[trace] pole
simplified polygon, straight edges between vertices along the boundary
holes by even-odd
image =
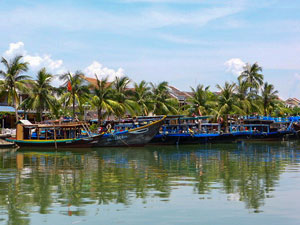
[[[54,137],[55,149],[57,149],[56,135],[56,131],[55,126],[54,124]]]

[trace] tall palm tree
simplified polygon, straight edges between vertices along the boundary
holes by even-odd
[[[262,72],[262,67],[261,67],[256,63],[252,64],[246,64],[246,67],[245,65],[244,70],[238,78],[239,80],[247,82],[250,86],[250,91],[254,90],[252,89],[258,90],[259,88],[263,83],[263,74],[259,73]]]
[[[134,101],[136,101],[140,107],[142,115],[147,116],[151,108],[151,96],[150,87],[149,87],[147,82],[143,80],[139,84],[137,83],[134,84],[134,90],[133,97]]]
[[[75,117],[75,106],[77,102],[80,111],[82,114],[83,110],[83,103],[87,101],[89,98],[89,90],[87,85],[84,85],[84,78],[83,80],[84,75],[81,71],[76,71],[74,75],[69,72],[62,75],[60,77],[61,81],[62,80],[66,82],[61,86],[65,89],[65,94],[62,94],[61,100],[65,106],[73,105],[72,106],[72,113],[74,119]]]
[[[275,89],[273,85],[266,82],[263,87],[262,89],[261,100],[262,105],[263,109],[263,112],[265,116],[269,114],[267,113],[271,113],[271,112],[275,107],[275,105],[278,99],[278,91],[276,90]]]
[[[37,79],[32,83],[31,90],[31,91],[28,98],[25,100],[24,104],[28,104],[29,108],[35,109],[38,115],[38,120],[41,121],[42,119],[42,112],[46,109],[51,109],[53,112],[54,110],[56,98],[53,95],[53,87],[51,86],[51,82],[53,78],[53,75],[47,72],[46,68],[42,68],[39,72],[38,70]]]
[[[202,85],[198,85],[195,89],[191,87],[192,93],[192,97],[188,98],[187,101],[188,102],[190,103],[190,107],[189,110],[194,113],[199,114],[197,115],[202,116],[204,114],[208,115],[208,114],[215,105],[216,107],[215,101],[212,100],[213,95],[209,90],[209,86],[204,88],[204,86]]]
[[[152,84],[154,83],[150,83],[151,87],[152,97],[152,102],[153,106],[152,110],[154,114],[159,115],[171,114],[175,114],[179,111],[178,110],[179,103],[177,99],[173,98],[170,97],[168,86],[168,82],[165,81],[160,83],[157,85]]]
[[[95,74],[96,80],[96,85],[92,85],[93,93],[92,92],[93,96],[91,99],[91,105],[97,109],[98,120],[98,124],[99,126],[103,117],[102,111],[104,110],[107,114],[112,113],[113,113],[119,108],[119,104],[117,101],[113,100],[113,96],[112,83],[109,83],[107,77],[103,78],[100,81],[96,75]]]
[[[129,78],[125,76],[126,77],[115,77],[115,79],[113,83],[114,94],[114,98],[119,104],[119,108],[115,112],[118,117],[124,116],[123,115],[127,112],[128,112],[132,115],[134,115],[138,113],[140,108],[136,101],[132,100],[131,98],[133,94],[133,91],[128,87],[130,83],[131,82]]]
[[[28,91],[28,86],[26,85],[30,83],[30,76],[25,75],[21,74],[28,71],[28,63],[26,62],[21,62],[22,58],[20,55],[13,58],[13,59],[9,61],[3,57],[2,58],[1,62],[4,66],[6,70],[0,70],[0,76],[4,79],[0,81],[1,92],[0,93],[1,96],[7,95],[8,104],[13,106],[15,107],[15,111],[16,121],[18,121],[18,109],[20,102],[19,93]]]

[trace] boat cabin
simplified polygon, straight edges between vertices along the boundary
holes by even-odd
[[[16,140],[30,140],[34,139],[39,140],[45,140],[68,139],[73,139],[91,135],[84,123],[80,122],[61,123],[43,124],[42,123],[34,124],[27,120],[21,120],[17,123]]]

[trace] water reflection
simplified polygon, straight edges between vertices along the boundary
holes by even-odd
[[[245,203],[245,207],[255,212],[260,212],[266,198],[272,198],[272,193],[276,188],[280,179],[280,175],[290,168],[299,168],[300,156],[300,151],[297,144],[290,143],[278,144],[241,144],[171,147],[153,147],[126,149],[101,149],[94,151],[50,153],[26,152],[16,152],[4,151],[0,153],[0,221],[5,221],[9,224],[30,224],[30,218],[32,213],[45,214],[54,214],[82,216],[87,214],[87,206],[99,205],[122,204],[129,207],[141,198],[145,205],[151,199],[156,198],[162,201],[169,201],[172,197],[172,191],[187,186],[192,187],[195,198],[204,199],[214,198],[213,193],[217,191],[227,196],[227,201],[241,201]]]

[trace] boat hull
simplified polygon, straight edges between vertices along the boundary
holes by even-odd
[[[42,148],[40,147],[51,148],[85,148],[92,147],[95,141],[96,143],[100,137],[101,138],[102,135],[95,135],[97,136],[83,138],[73,139],[68,139],[48,140],[18,140],[9,138],[5,139],[9,142],[12,142],[16,144],[20,147],[37,147]]]
[[[118,132],[114,134],[105,134],[99,139],[97,143],[94,144],[94,147],[139,147],[143,146],[149,142],[158,132],[160,128],[163,123],[164,118],[160,120],[144,126],[130,130],[122,132]]]
[[[251,132],[241,132],[233,133],[233,136],[234,134],[236,140],[258,140],[271,141],[282,140],[294,135],[294,132],[290,131],[276,131],[274,132],[267,132],[263,133],[257,132],[259,133]]]
[[[231,134],[180,134],[167,134],[165,135],[161,134],[157,134],[149,143],[149,145],[170,145],[197,144],[202,144],[218,142],[223,142],[230,141],[228,142],[234,141],[234,136]]]
[[[158,134],[148,143],[151,145],[173,145],[196,144],[218,143],[223,142],[233,142],[243,140],[261,140],[268,141],[281,140],[286,139],[289,135],[293,135],[293,132],[287,131],[280,132],[258,133],[251,132],[253,133],[247,132],[232,133],[216,134],[194,134],[196,135],[188,134],[168,134],[164,135],[162,134]]]

